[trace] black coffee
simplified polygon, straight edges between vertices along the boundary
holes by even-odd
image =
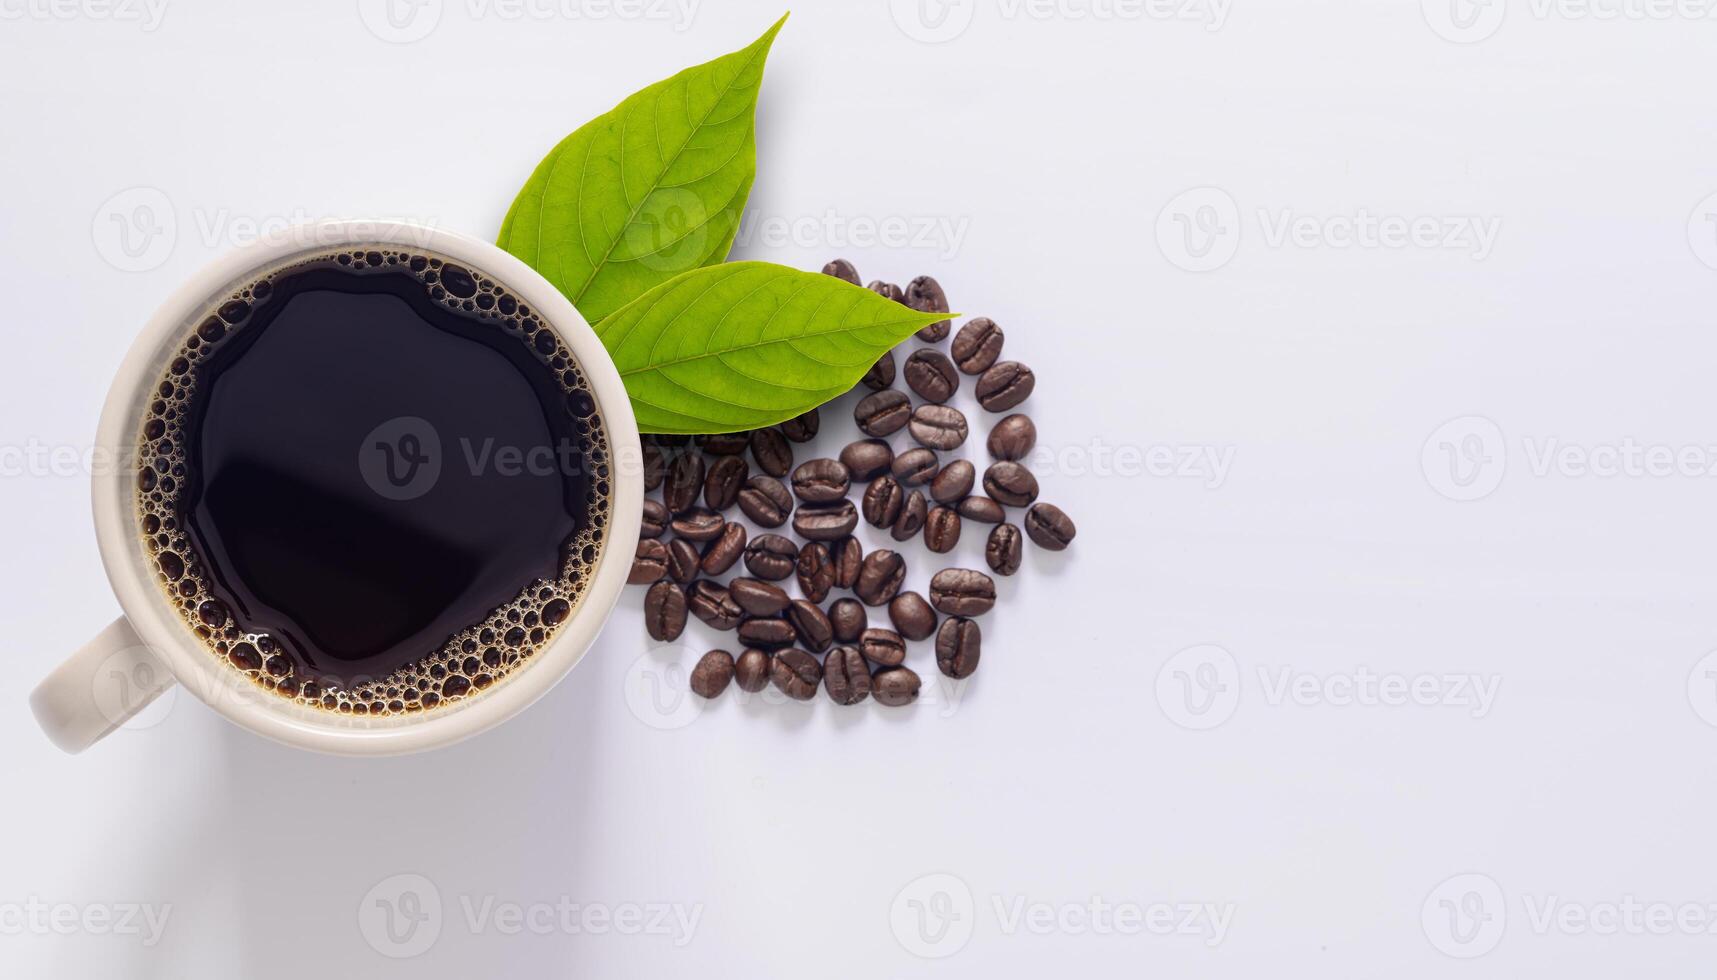
[[[226,296],[189,336],[163,375],[140,440],[138,496],[144,541],[170,599],[212,650],[271,690],[311,705],[358,714],[407,712],[448,703],[495,683],[541,648],[578,603],[601,552],[609,508],[608,436],[574,356],[529,308],[488,277],[426,252],[366,251],[333,252],[276,270]]]

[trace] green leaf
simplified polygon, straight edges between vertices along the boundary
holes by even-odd
[[[850,390],[879,357],[918,330],[951,314],[918,312],[874,292],[833,277],[760,262],[735,262],[694,270],[649,291],[598,324],[596,330],[618,367],[643,432],[712,433],[753,429],[787,420]]]
[[[568,297],[593,324],[651,288],[685,272],[723,260],[730,250],[755,174],[755,107],[767,53],[786,16],[752,45],[648,86],[567,137],[541,162],[516,199],[503,224],[498,244],[537,270]]]

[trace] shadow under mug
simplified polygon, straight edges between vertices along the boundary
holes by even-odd
[[[92,479],[93,509],[100,555],[124,614],[45,678],[30,696],[32,710],[51,741],[68,752],[80,752],[125,723],[176,683],[243,728],[290,745],[341,755],[388,755],[427,750],[468,738],[515,715],[540,698],[582,658],[609,617],[626,583],[640,524],[643,490],[636,424],[626,391],[609,355],[587,322],[558,290],[530,267],[493,244],[438,229],[396,222],[344,221],[302,225],[231,252],[200,271],[157,310],[127,354],[103,407],[96,443],[100,459],[131,460],[154,386],[189,332],[215,301],[272,268],[321,252],[364,246],[428,250],[469,265],[491,276],[537,312],[574,353],[605,422],[610,448],[611,512],[604,546],[573,614],[532,658],[481,692],[444,707],[399,715],[359,716],[309,707],[269,691],[221,660],[189,629],[157,584],[144,552],[129,466],[98,467]]]

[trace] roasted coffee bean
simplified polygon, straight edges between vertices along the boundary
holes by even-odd
[[[896,666],[904,662],[906,654],[906,647],[901,635],[891,630],[876,628],[869,628],[864,631],[859,642],[860,649],[865,658],[880,666],[887,667]]]
[[[938,632],[935,646],[937,665],[943,674],[954,679],[962,679],[970,676],[977,669],[981,652],[981,629],[976,621],[962,617],[952,617],[945,621]]]
[[[937,624],[937,615],[927,601],[917,592],[905,591],[898,594],[889,604],[888,609],[890,620],[899,634],[909,640],[924,640],[933,634]]]
[[[892,352],[885,352],[872,366],[861,379],[861,384],[873,391],[882,391],[891,388],[896,376],[896,363]]]
[[[936,573],[932,578],[930,586],[930,600],[937,610],[950,615],[967,616],[980,615],[993,607],[996,598],[995,587],[992,579],[983,573],[967,569],[946,569]]]
[[[776,653],[771,665],[771,680],[774,686],[789,697],[804,702],[813,698],[822,679],[823,672],[821,664],[808,653],[795,649],[787,649]]]
[[[673,582],[663,580],[653,584],[646,594],[644,608],[646,629],[650,636],[657,641],[666,642],[677,639],[686,625],[688,607],[685,592]]]
[[[915,536],[924,528],[928,514],[928,506],[922,491],[912,490],[907,495],[902,505],[900,513],[890,532],[892,538],[897,541],[906,542]]]
[[[953,508],[944,505],[940,505],[931,509],[927,515],[924,531],[926,547],[933,553],[943,554],[952,550],[957,545],[962,529],[961,518]]]
[[[697,452],[684,452],[674,458],[669,465],[664,484],[664,503],[671,512],[680,513],[693,506],[702,487],[704,476],[703,456]]]
[[[791,623],[781,617],[748,617],[741,621],[737,630],[739,638],[748,645],[763,648],[777,648],[791,644],[796,639],[796,633]]]
[[[677,434],[655,433],[644,437],[665,449],[677,449],[690,445],[692,439],[691,435]]]
[[[883,606],[897,595],[905,578],[906,570],[905,562],[898,553],[885,549],[878,549],[865,556],[854,591],[860,600],[872,607]]]
[[[854,418],[860,430],[873,437],[886,437],[905,427],[912,416],[911,399],[903,392],[893,389],[886,389],[867,396],[858,402],[854,410]]]
[[[987,448],[990,455],[997,460],[1017,461],[1025,458],[1035,446],[1036,440],[1035,423],[1025,414],[1011,414],[1000,420],[991,430],[987,440]]]
[[[932,349],[924,348],[916,351],[908,357],[902,369],[903,376],[909,388],[928,402],[945,403],[959,388],[959,376],[953,363],[942,352]]]
[[[1020,567],[1022,558],[1021,531],[1016,525],[1009,523],[1001,523],[992,529],[986,542],[985,554],[987,564],[997,574],[1006,576],[1014,574]]]
[[[708,509],[695,507],[684,511],[670,523],[671,528],[678,537],[689,541],[701,543],[712,540],[721,534],[726,522],[720,514]]]
[[[932,449],[946,451],[952,450],[964,443],[968,433],[968,425],[964,414],[951,406],[928,404],[920,406],[913,411],[909,424],[912,437],[922,445]]]
[[[839,461],[848,468],[850,477],[855,480],[869,480],[890,468],[894,457],[893,450],[886,441],[872,439],[856,441],[844,447],[839,455]]]
[[[751,436],[751,453],[760,470],[772,477],[784,478],[793,466],[793,451],[781,429],[771,427],[755,430]]]
[[[720,535],[706,546],[701,557],[700,567],[703,574],[713,576],[724,574],[743,556],[746,547],[747,533],[743,525],[733,522],[725,524]]]
[[[782,612],[788,607],[790,599],[787,593],[778,587],[757,579],[740,577],[733,579],[729,585],[729,594],[744,612],[752,616],[773,616]]]
[[[918,697],[921,684],[919,676],[909,668],[901,666],[882,670],[872,676],[872,691],[878,703],[892,707],[903,706],[913,703]]]
[[[824,688],[830,699],[839,705],[852,705],[862,702],[869,696],[871,689],[869,668],[859,650],[850,646],[841,646],[830,651],[824,662]]]
[[[945,313],[951,310],[945,294],[937,281],[929,276],[921,276],[911,281],[905,291],[904,303],[915,310],[928,313]],[[951,321],[943,320],[924,327],[915,334],[922,341],[934,343],[947,337],[951,326]]]
[[[825,504],[845,499],[850,489],[850,472],[844,464],[834,459],[820,458],[803,463],[793,471],[791,481],[794,494],[802,501],[813,504]]]
[[[834,586],[838,588],[849,589],[856,584],[863,558],[863,547],[856,537],[848,536],[829,546],[834,576]]]
[[[953,361],[965,373],[971,375],[981,374],[995,363],[1002,350],[1004,338],[1003,332],[989,317],[977,317],[965,324],[956,334],[950,348]]]
[[[711,627],[723,630],[735,629],[745,614],[732,598],[726,587],[709,580],[699,580],[693,584],[686,601],[689,612]]]
[[[954,505],[970,494],[975,482],[975,467],[968,460],[957,460],[950,463],[940,471],[932,481],[930,487],[930,497],[938,503]]]
[[[981,494],[975,497],[968,497],[960,502],[960,516],[969,521],[976,521],[980,524],[999,524],[1008,519],[1007,511],[1002,509],[1002,505]]]
[[[735,663],[735,682],[742,691],[749,693],[757,693],[767,686],[770,672],[770,656],[765,651],[753,648],[744,650]]]
[[[813,408],[801,415],[781,423],[779,429],[788,440],[795,443],[806,443],[814,439],[820,428],[820,417],[818,409]]]
[[[681,538],[677,538],[670,541],[668,545],[669,558],[668,567],[668,576],[681,585],[688,585],[696,578],[701,568],[702,556],[691,541]]]
[[[822,603],[833,586],[834,569],[831,555],[826,544],[816,541],[808,542],[799,552],[796,569],[797,579],[805,598],[812,602]]]
[[[987,468],[983,477],[983,486],[988,496],[1005,505],[1021,507],[1030,505],[1037,497],[1039,489],[1035,476],[1021,463],[1014,461],[998,461]]]
[[[838,258],[826,264],[822,270],[823,274],[835,277],[856,285],[863,285],[856,270],[851,262],[845,259]]]
[[[896,302],[905,304],[905,293],[897,285],[879,280],[870,282],[867,286],[870,290]]]
[[[866,488],[861,501],[865,520],[873,526],[880,528],[890,528],[898,518],[905,494],[898,482],[890,475],[884,474],[874,478]]]
[[[801,537],[814,541],[830,541],[849,535],[858,523],[858,512],[851,502],[843,499],[834,503],[802,506],[795,512],[792,521],[793,528]]]
[[[738,506],[744,515],[761,526],[771,528],[779,527],[785,524],[794,507],[792,495],[780,481],[772,476],[760,475],[751,478],[739,493],[737,500]]]
[[[814,653],[823,653],[833,641],[832,625],[828,617],[817,604],[801,599],[793,600],[787,612],[787,618],[792,624],[802,646]]]
[[[644,443],[641,448],[641,463],[646,491],[654,491],[662,485],[666,469],[666,459],[660,447],[652,443]]]
[[[752,540],[747,547],[744,558],[746,567],[754,577],[769,581],[782,581],[794,574],[800,550],[791,540],[781,535],[765,533]]]
[[[706,453],[715,456],[727,456],[743,454],[750,442],[750,432],[733,432],[697,436],[693,442]]]
[[[843,598],[832,604],[828,613],[834,638],[839,643],[857,643],[868,626],[868,617],[863,605],[855,599]]]
[[[671,519],[670,513],[662,503],[653,499],[645,499],[642,508],[642,520],[640,528],[640,537],[653,539],[661,537]]]
[[[1030,368],[1020,362],[1004,361],[995,364],[984,372],[978,379],[976,391],[979,402],[988,411],[999,412],[1008,410],[1024,402],[1030,395],[1035,385],[1035,377]]]
[[[707,699],[712,699],[720,695],[734,678],[735,672],[735,662],[730,653],[724,650],[711,650],[702,657],[695,666],[691,674],[690,687],[694,694]]]
[[[1073,521],[1058,507],[1047,503],[1038,503],[1027,512],[1024,521],[1025,532],[1036,545],[1050,551],[1063,551],[1076,536],[1076,528]]]
[[[726,511],[736,503],[739,493],[746,483],[749,473],[749,467],[742,456],[728,455],[719,457],[708,469],[704,485],[704,499],[706,506],[715,511]]]
[[[934,451],[919,446],[898,454],[891,466],[891,474],[904,486],[918,486],[929,482],[935,478],[940,468],[939,460]]]
[[[628,579],[628,584],[651,584],[666,576],[668,569],[668,548],[659,541],[646,538],[639,541],[636,548],[634,561]]]

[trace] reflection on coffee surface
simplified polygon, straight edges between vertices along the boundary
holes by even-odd
[[[489,276],[427,251],[357,250],[325,253],[269,272],[220,299],[189,333],[163,374],[139,438],[137,495],[143,543],[169,599],[211,651],[267,688],[308,705],[355,714],[398,713],[449,704],[484,689],[528,662],[578,606],[602,550],[609,513],[609,443],[593,397],[571,352],[539,316]]]

